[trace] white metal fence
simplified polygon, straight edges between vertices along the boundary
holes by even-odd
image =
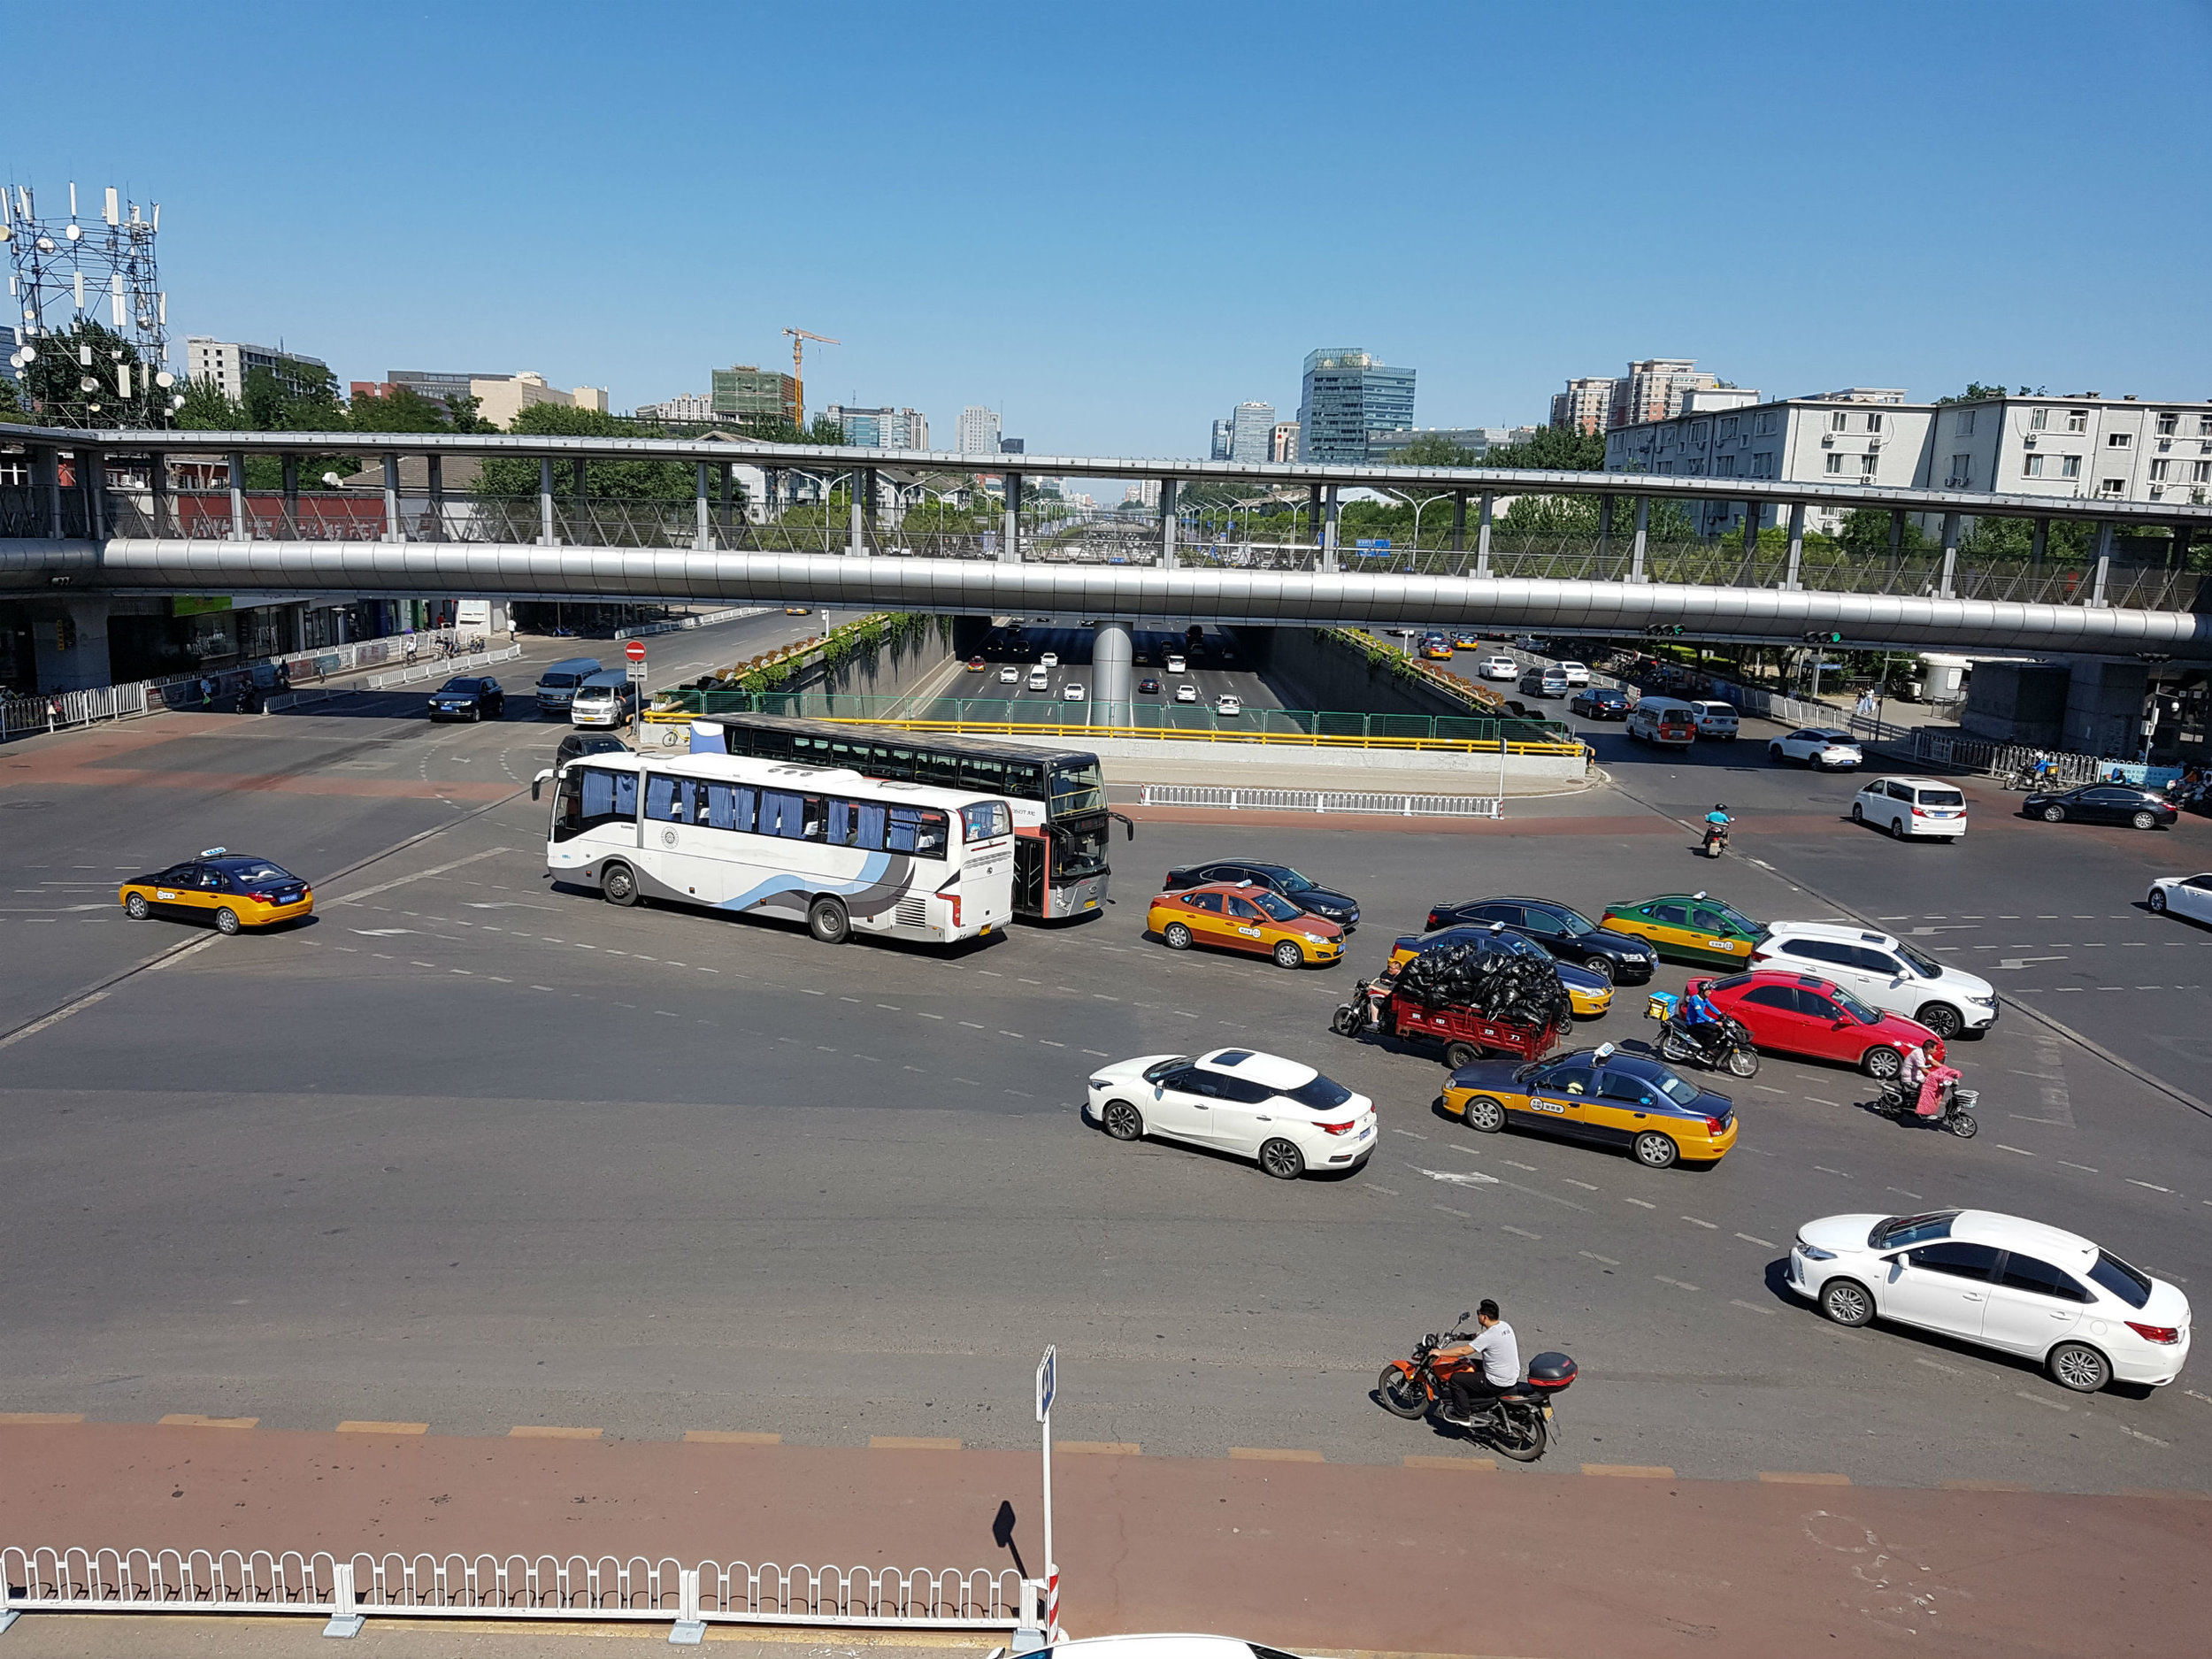
[[[2085,755],[2040,750],[2029,747],[1952,735],[1924,726],[1913,732],[1913,758],[1993,777],[2007,778],[2031,771],[2042,762],[2050,764],[2054,783],[2070,787],[2095,781],[2112,763]]]
[[[366,688],[376,690],[435,679],[517,658],[522,654],[522,646],[511,645],[502,649],[429,658],[394,672],[367,677]]]
[[[0,739],[141,715],[148,710],[148,687],[143,681],[132,684],[88,688],[42,696],[12,698],[0,703]]]
[[[339,1556],[325,1552],[0,1547],[0,1629],[25,1612],[302,1614],[328,1617],[328,1635],[353,1635],[364,1617],[600,1621],[672,1624],[680,1640],[696,1640],[707,1624],[800,1625],[916,1630],[1012,1630],[1035,1599],[1035,1586],[1010,1569],[920,1570],[703,1562],[689,1567],[673,1558],[370,1554]]]
[[[1279,810],[1303,812],[1471,818],[1499,818],[1502,815],[1502,801],[1496,797],[1486,797],[1192,786],[1141,785],[1140,803],[1148,805],[1217,808],[1232,810]]]
[[[770,608],[764,605],[727,609],[676,619],[643,624],[616,630],[612,637],[618,641],[652,636],[671,632],[693,629],[764,613]]]

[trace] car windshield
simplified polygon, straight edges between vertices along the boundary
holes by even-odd
[[[1174,1072],[1188,1066],[1193,1063],[1188,1056],[1173,1056],[1156,1063],[1145,1070],[1142,1075],[1146,1081],[1156,1083]]]
[[[1352,1098],[1352,1092],[1325,1075],[1318,1075],[1294,1089],[1277,1091],[1285,1097],[1314,1110],[1328,1110],[1343,1105]]]
[[[2106,1251],[2100,1250],[2097,1260],[2087,1274],[2097,1285],[2133,1308],[2141,1309],[2147,1304],[2153,1287],[2150,1279],[2125,1262]]]
[[[1899,953],[1921,977],[1932,979],[1941,978],[1942,970],[1940,966],[1901,941],[1897,948]]]
[[[1746,935],[1758,935],[1763,931],[1759,925],[1724,903],[1714,901],[1703,901],[1721,915],[1732,928]]]
[[[1838,987],[1831,989],[1826,993],[1862,1025],[1872,1025],[1879,1023],[1881,1016],[1841,987]]]
[[[1277,866],[1270,869],[1269,872],[1278,882],[1282,891],[1291,895],[1316,889],[1317,884],[1292,868]]]
[[[1961,1211],[1950,1210],[1885,1219],[1873,1229],[1869,1238],[1869,1248],[1879,1250],[1907,1248],[1949,1238],[1951,1223]]]
[[[282,883],[296,879],[289,872],[269,862],[262,860],[243,860],[218,866],[237,880],[246,883]]]
[[[1923,804],[1945,807],[1956,807],[1964,805],[1964,797],[1959,790],[1947,788],[1923,788],[1918,791],[1917,800]]]
[[[1846,744],[1853,744],[1855,741],[1848,731],[1835,729],[1822,729],[1811,733],[1816,737],[1825,739],[1832,742]]]
[[[1671,1071],[1663,1070],[1649,1079],[1671,1100],[1678,1104],[1688,1104],[1696,1099],[1700,1092],[1695,1087]]]
[[[1303,914],[1296,906],[1277,895],[1264,889],[1254,888],[1247,895],[1250,902],[1257,905],[1264,914],[1275,921],[1287,923],[1300,918]]]
[[[473,679],[458,678],[449,680],[441,689],[444,693],[472,694],[478,689],[479,682]]]

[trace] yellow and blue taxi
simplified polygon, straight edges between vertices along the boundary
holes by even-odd
[[[265,858],[233,854],[220,847],[203,850],[196,858],[123,882],[119,888],[119,899],[133,920],[157,915],[210,922],[223,934],[235,934],[247,928],[301,920],[313,912],[313,895],[310,884]]]
[[[1720,1160],[1735,1143],[1739,1126],[1730,1097],[1700,1087],[1655,1059],[1622,1052],[1609,1044],[1533,1062],[1496,1059],[1476,1062],[1454,1071],[1442,1096],[1443,1109],[1478,1133],[1494,1133],[1511,1126],[1626,1151],[1647,1168],[1665,1169],[1680,1161],[1710,1164]]]
[[[1634,902],[1608,905],[1600,920],[1601,928],[1647,940],[1663,956],[1699,964],[1727,967],[1746,965],[1769,929],[1703,891],[1687,895],[1665,895]]]
[[[1487,926],[1463,926],[1441,927],[1424,933],[1402,935],[1396,939],[1386,972],[1394,974],[1419,952],[1433,948],[1468,942],[1479,935],[1502,947],[1550,962],[1568,993],[1573,1017],[1578,1020],[1598,1019],[1610,1009],[1614,990],[1612,980],[1585,968],[1553,959],[1541,947],[1511,931]]]

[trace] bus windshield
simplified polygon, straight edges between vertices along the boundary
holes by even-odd
[[[1087,756],[1079,758],[1056,760],[1051,764],[1049,812],[1054,818],[1103,809],[1107,803],[1101,769],[1095,757]]]
[[[1055,848],[1052,878],[1056,883],[1078,880],[1098,874],[1107,868],[1107,848],[1110,821],[1102,814],[1084,823],[1070,823],[1056,818],[1047,826]]]

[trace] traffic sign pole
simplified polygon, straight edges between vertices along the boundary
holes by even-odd
[[[1048,1346],[1036,1374],[1036,1413],[1041,1427],[1043,1531],[1043,1561],[1046,1581],[1045,1629],[1048,1641],[1060,1640],[1058,1613],[1058,1572],[1053,1551],[1052,1468],[1050,1413],[1056,1389],[1056,1349]]]

